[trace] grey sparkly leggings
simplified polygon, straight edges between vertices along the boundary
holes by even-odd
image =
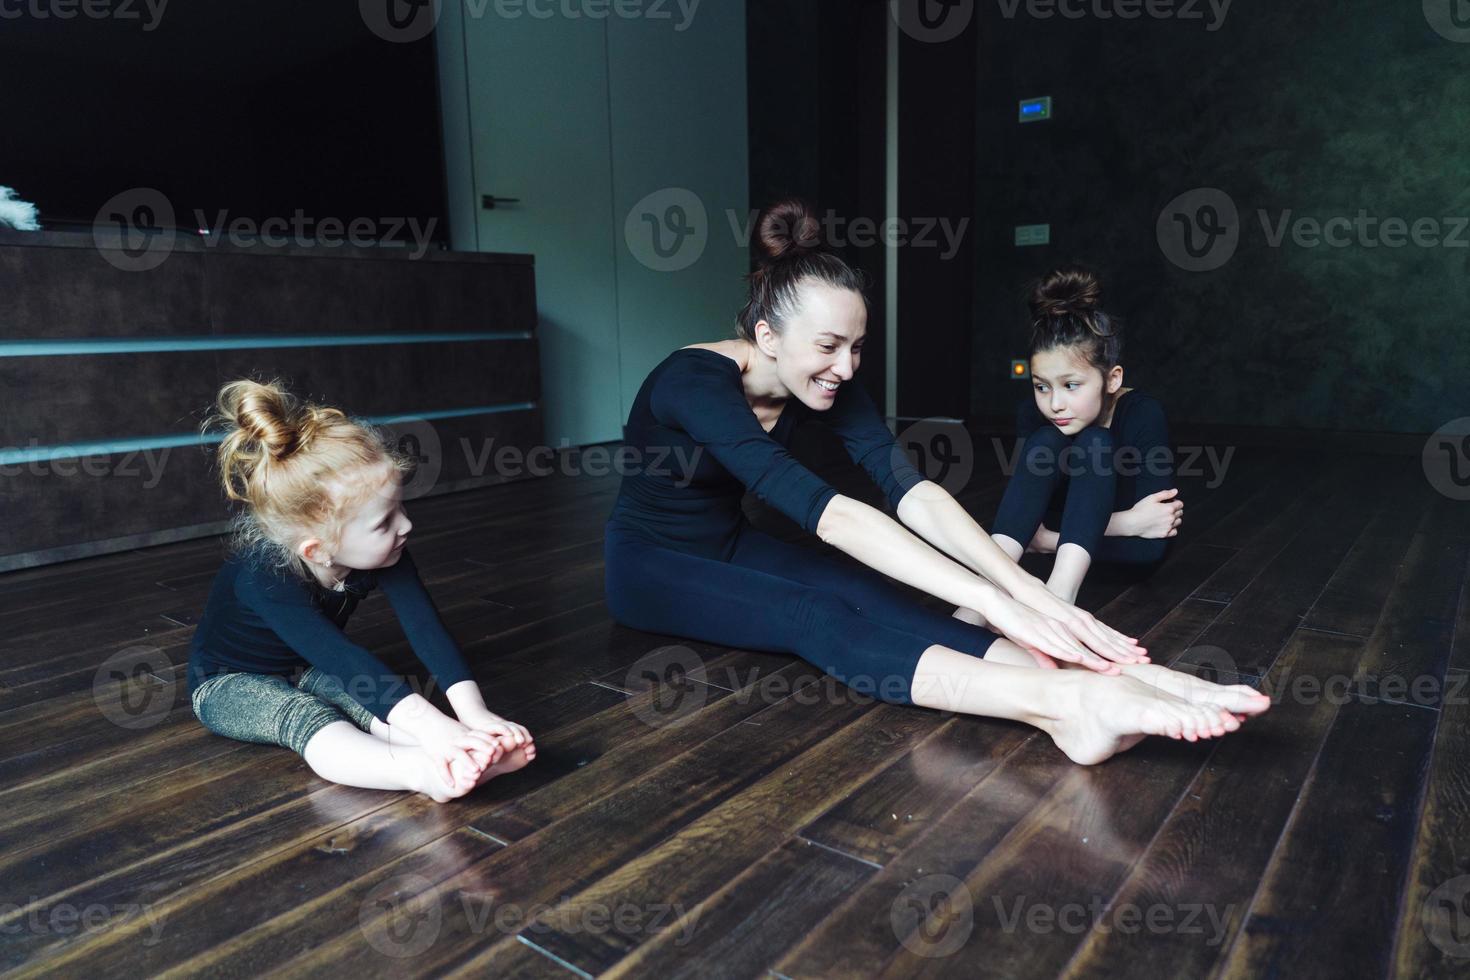
[[[283,746],[302,754],[309,740],[325,726],[337,721],[347,720],[369,733],[373,714],[349,695],[334,679],[312,667],[293,684],[287,677],[245,672],[230,672],[210,678],[196,688],[191,699],[194,714],[206,728],[217,734],[238,740]]]

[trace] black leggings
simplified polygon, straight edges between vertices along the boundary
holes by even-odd
[[[864,694],[902,705],[911,703],[911,683],[917,663],[927,647],[937,644],[982,658],[997,634],[926,607],[862,564],[831,559],[808,548],[784,542],[743,523],[729,562],[668,548],[611,523],[605,537],[607,606],[618,623],[635,629],[695,639],[746,650],[793,653]]]
[[[1114,510],[1130,508],[1140,497],[1133,479],[1117,475],[1112,459],[1113,442],[1110,430],[1092,424],[1070,438],[1050,424],[1026,437],[1018,457],[1016,470],[1010,478],[991,531],[1008,536],[1026,549],[1049,511],[1055,513],[1061,499],[1058,547],[1069,542],[1083,548],[1094,560],[1122,562],[1152,562],[1163,554],[1163,539],[1148,543],[1157,547],[1137,547],[1138,541],[1104,536]]]

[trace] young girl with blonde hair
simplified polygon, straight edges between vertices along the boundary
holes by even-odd
[[[236,520],[231,552],[217,575],[191,644],[187,684],[194,713],[209,730],[234,739],[290,747],[323,779],[358,787],[422,792],[440,803],[463,795],[491,777],[521,768],[535,757],[535,745],[526,729],[489,711],[466,663],[422,584],[406,543],[412,525],[402,505],[402,483],[413,462],[390,448],[376,428],[337,409],[300,401],[278,384],[239,379],[222,387],[206,431],[224,430],[216,455],[226,496],[244,505]],[[355,607],[376,586],[386,594],[418,658],[443,689],[457,719],[448,716],[342,631]]]

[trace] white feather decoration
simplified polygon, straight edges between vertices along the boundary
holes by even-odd
[[[40,231],[37,208],[33,204],[17,199],[12,188],[0,186],[0,227],[9,227],[24,231]]]

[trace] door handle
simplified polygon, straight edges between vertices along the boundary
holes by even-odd
[[[485,209],[496,209],[499,204],[516,203],[520,203],[520,199],[511,198],[497,197],[493,195],[482,195],[482,207]]]

